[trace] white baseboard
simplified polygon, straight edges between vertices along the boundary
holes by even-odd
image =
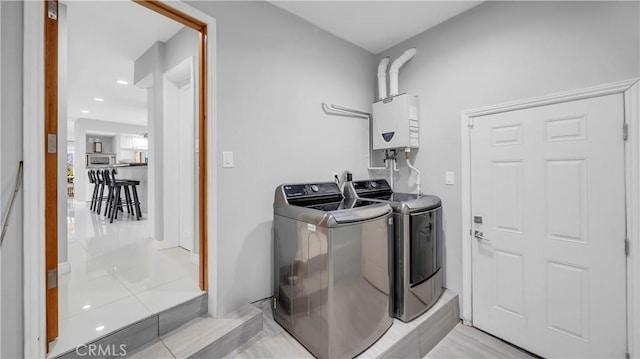
[[[59,263],[58,264],[58,275],[63,274],[70,273],[71,269],[70,263],[67,261]]]
[[[159,249],[163,249],[170,248],[170,246],[164,241],[158,241],[154,239],[152,244],[154,248]]]

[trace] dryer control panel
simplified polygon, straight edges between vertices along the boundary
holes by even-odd
[[[357,193],[363,192],[374,191],[387,190],[391,190],[389,183],[384,179],[375,179],[377,180],[356,181],[352,183]]]

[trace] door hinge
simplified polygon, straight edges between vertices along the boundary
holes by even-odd
[[[57,135],[55,134],[47,134],[47,151],[49,154],[53,154],[57,153]]]
[[[472,117],[469,117],[468,120],[468,125],[466,125],[470,128],[473,128],[474,126],[474,122]]]
[[[625,246],[624,244],[625,250],[625,255],[628,256],[629,256],[630,250],[630,242],[628,238],[625,238]]]
[[[626,141],[628,140],[628,125],[629,124],[625,123],[623,125],[623,140]]]
[[[273,303],[273,308],[276,309],[277,309],[277,298],[274,298]]]
[[[52,289],[57,287],[57,269],[51,269],[47,271],[47,289]]]
[[[50,1],[52,0],[48,1],[47,14],[49,19],[53,20],[57,20],[58,16],[58,6],[57,1]]]

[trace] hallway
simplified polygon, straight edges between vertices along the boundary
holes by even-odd
[[[73,349],[77,345],[94,340],[122,327],[196,297],[202,293],[198,286],[198,266],[189,252],[179,247],[160,249],[149,236],[149,220],[131,220],[125,212],[122,218],[110,224],[104,216],[91,212],[88,205],[68,200],[68,255],[71,272],[59,275],[59,294],[60,337],[53,343],[50,358]]]

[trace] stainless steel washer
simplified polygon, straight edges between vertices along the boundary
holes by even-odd
[[[344,200],[339,187],[334,183],[280,185],[275,191],[274,210],[274,294],[273,311],[274,319],[318,358],[354,357],[374,343],[392,324],[390,296],[391,286],[389,255],[393,236],[392,211],[389,205],[370,201],[356,199]]]
[[[393,280],[394,284],[393,305],[393,316],[405,322],[410,321],[423,313],[434,304],[443,291],[443,246],[442,207],[440,197],[430,195],[418,196],[414,194],[400,193],[394,193],[385,179],[349,182],[345,186],[345,196],[350,199],[361,198],[388,204],[393,208],[395,228],[394,232],[395,238],[392,254],[393,260]]]

